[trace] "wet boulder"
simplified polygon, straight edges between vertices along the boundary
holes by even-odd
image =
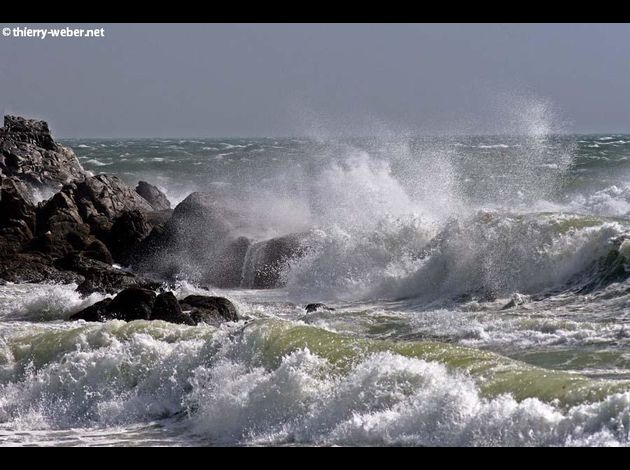
[[[308,244],[308,233],[297,233],[258,242],[251,246],[244,262],[242,282],[241,287],[260,289],[277,288],[283,286],[282,273],[288,262],[304,255]]]
[[[193,193],[175,208],[170,219],[165,224],[154,227],[150,235],[143,240],[131,257],[131,265],[141,272],[148,273],[166,279],[184,277],[193,282],[224,287],[237,287],[240,283],[243,262],[250,242],[240,234],[243,223],[242,215],[208,193]]]
[[[168,322],[180,324],[195,325],[196,323],[191,317],[190,315],[184,313],[178,301],[172,292],[163,292],[156,298],[151,315],[151,320],[160,320]]]
[[[216,326],[227,321],[238,321],[238,316],[236,308],[229,300],[222,297],[205,296],[191,295],[180,301],[180,305],[183,311],[189,314],[196,324],[203,323]]]
[[[127,321],[142,320],[149,320],[156,300],[156,295],[154,291],[138,287],[130,287],[122,291],[112,299],[106,299],[83,310],[70,317],[70,320],[101,321],[113,320],[115,319]]]
[[[311,313],[319,311],[335,311],[335,309],[328,306],[322,303],[311,303],[305,306],[305,310],[307,313]]]

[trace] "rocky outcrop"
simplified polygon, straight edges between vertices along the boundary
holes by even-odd
[[[143,320],[160,320],[178,324],[195,325],[202,323],[216,326],[228,321],[239,321],[236,309],[230,301],[221,297],[190,296],[179,303],[172,292],[164,292],[157,296],[154,290],[136,287],[123,290],[113,299],[106,299],[91,306],[72,316],[70,320],[82,320],[96,322],[100,322],[117,319],[126,321]]]
[[[92,176],[84,171],[72,151],[55,142],[46,122],[7,116],[0,134],[0,256],[4,261],[0,274],[0,281],[37,282],[48,280],[79,283],[79,290],[84,293],[96,291],[112,293],[135,286],[152,287],[153,282],[113,266],[114,262],[130,267],[142,276],[169,281],[184,278],[197,284],[224,287],[273,288],[282,286],[282,272],[288,262],[304,254],[308,234],[293,234],[258,242],[251,239],[251,219],[244,216],[242,202],[225,200],[209,193],[193,193],[172,210],[166,196],[155,186],[141,181],[135,190],[117,177],[103,174]],[[186,304],[193,322],[214,322],[234,316],[219,303],[211,305],[207,299],[204,305]],[[42,186],[59,189],[51,198],[36,205],[31,195]],[[160,298],[160,314],[184,318],[172,308],[173,298]]]
[[[14,116],[4,116],[4,127],[0,129],[0,176],[14,177],[37,187],[59,187],[74,180],[83,178],[86,174],[72,150],[57,143],[53,139],[47,123],[43,121],[26,119]]]
[[[16,178],[5,178],[0,181],[0,255],[4,255],[20,251],[24,245],[32,239],[35,226],[35,207],[31,199],[30,193],[26,185]]]
[[[0,129],[0,257],[3,261],[0,271],[0,280],[15,282],[77,282],[82,293],[96,291],[114,293],[134,285],[150,286],[155,284],[112,266],[114,261],[122,262],[149,232],[152,226],[147,217],[155,224],[163,222],[170,215],[162,200],[159,213],[132,188],[115,176],[104,175],[90,176],[82,170],[73,152],[54,142],[46,122],[6,116],[4,128]],[[32,198],[33,190],[43,186],[62,188],[48,200],[35,206]],[[157,202],[161,193],[152,192]]]
[[[141,180],[136,187],[136,192],[150,204],[154,211],[161,211],[171,209],[171,204],[166,195],[155,186]]]

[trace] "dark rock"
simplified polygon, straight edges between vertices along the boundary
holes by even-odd
[[[312,303],[305,306],[305,309],[307,313],[312,313],[318,311],[335,311],[335,309],[331,308],[326,305],[322,303]]]
[[[127,321],[140,320],[149,320],[151,317],[151,313],[156,299],[156,295],[154,291],[138,287],[131,287],[122,291],[117,295],[108,306],[109,311],[117,318]]]
[[[16,178],[0,178],[0,224],[8,223],[11,220],[21,220],[27,223],[30,229],[34,231],[35,215],[35,206],[33,202],[31,192],[28,186]]]
[[[99,261],[109,265],[112,265],[114,261],[112,255],[104,243],[99,240],[94,240],[82,253],[83,255],[91,259]]]
[[[262,288],[262,289],[282,287],[284,285],[281,275],[284,268],[289,261],[301,257],[305,252],[306,243],[309,233],[298,233],[275,238],[259,242],[252,245],[249,250],[244,263],[243,272],[242,287],[251,288]]]
[[[112,299],[104,299],[81,311],[71,316],[69,320],[73,321],[82,320],[90,322],[104,322],[111,318],[111,313],[109,309]]]
[[[152,207],[139,194],[117,177],[101,174],[76,183],[73,198],[84,221],[88,221],[92,218],[102,216],[111,221],[128,211],[138,210],[144,212],[152,211]]]
[[[48,257],[42,255],[36,254],[16,253],[9,256],[4,256],[0,257],[0,279],[8,282],[21,283],[29,283],[56,282],[65,284],[74,282],[79,283],[83,282],[85,278],[77,273],[67,271],[59,269],[52,265],[52,260]]]
[[[238,321],[237,311],[234,305],[227,299],[220,297],[212,297],[191,295],[180,301],[181,308],[184,312],[188,312],[195,324],[204,323],[216,326],[227,321]]]
[[[2,178],[0,181],[0,255],[4,255],[19,252],[33,237],[33,231],[35,227],[35,207],[31,199],[31,196],[27,186],[16,178]]]
[[[218,253],[212,263],[206,266],[207,268],[200,281],[204,285],[208,284],[222,288],[236,287],[241,285],[243,273],[243,265],[248,251],[252,243],[247,237],[239,237],[237,239],[225,244],[224,248]]]
[[[148,223],[144,214],[137,210],[125,212],[117,218],[115,220],[111,228],[108,238],[108,245],[113,256],[116,261],[125,264],[129,262],[130,256],[139,245],[142,240],[148,236],[151,231],[151,227]]]
[[[156,298],[151,315],[151,320],[161,320],[173,323],[192,325],[196,324],[189,315],[183,313],[182,309],[176,298],[172,292],[164,292]]]
[[[248,242],[245,238],[238,235],[243,221],[239,214],[222,205],[209,194],[203,193],[193,193],[175,208],[169,221],[162,226],[155,227],[151,233],[140,245],[132,257],[131,264],[141,272],[150,273],[166,279],[182,276],[194,282],[207,283],[224,287],[234,287],[239,285],[243,262]]]
[[[171,208],[170,202],[164,193],[162,192],[155,186],[141,180],[136,188],[136,192],[150,204],[154,211],[158,211],[167,210]]]
[[[172,280],[182,277],[196,283],[221,287],[273,288],[282,286],[281,272],[288,261],[304,254],[304,246],[308,233],[292,234],[253,244],[251,240],[243,235],[248,223],[241,212],[232,210],[234,202],[225,202],[208,193],[193,193],[176,207],[170,220],[162,226],[158,226],[145,238],[131,257],[131,265],[140,272],[147,273],[165,279]]]
[[[8,224],[0,226],[0,256],[7,255],[21,251],[23,247],[29,243],[33,236],[31,230],[25,222],[21,220],[15,220]]]
[[[132,189],[116,177],[98,175],[66,186],[38,208],[37,215],[37,233],[29,250],[38,251],[56,257],[62,257],[75,251],[83,251],[97,239],[107,243],[111,252],[113,245],[109,244],[113,227],[116,219],[129,212],[151,211],[151,207]],[[97,258],[109,263],[109,257]],[[100,254],[107,256],[102,249]]]
[[[99,292],[112,294],[125,288],[138,285],[141,281],[133,274],[115,268],[106,263],[88,257],[79,253],[70,253],[64,257],[55,261],[54,266],[58,269],[74,272],[82,276],[84,280],[79,286],[77,290],[82,294],[86,294],[94,292]]]
[[[126,321],[143,320],[149,320],[156,300],[156,294],[151,290],[138,287],[131,287],[122,291],[113,299],[107,299],[97,303],[70,317],[70,320],[103,321],[118,319]]]
[[[29,251],[38,251],[56,257],[61,257],[72,252],[85,249],[93,240],[90,236],[90,226],[83,221],[72,195],[72,185],[66,187],[44,203],[39,206],[37,212],[37,227],[36,236],[29,247]]]
[[[27,183],[40,187],[52,186],[58,187],[71,181],[85,177],[85,173],[76,156],[72,150],[56,143],[52,137],[47,123],[43,121],[31,120],[13,116],[4,116],[4,126],[0,131],[0,173],[9,176],[14,176]]]

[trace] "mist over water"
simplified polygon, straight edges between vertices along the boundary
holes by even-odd
[[[102,296],[80,297],[70,285],[0,285],[0,443],[97,445],[164,444],[193,445],[310,444],[333,445],[627,445],[630,426],[630,345],[627,272],[630,219],[630,135],[567,135],[551,104],[524,95],[498,98],[495,134],[424,137],[386,131],[367,137],[332,137],[333,131],[302,138],[68,140],[87,170],[119,175],[133,185],[142,179],[159,185],[175,205],[193,191],[206,191],[239,219],[238,233],[257,241],[299,232],[306,252],[282,267],[283,289],[248,290],[247,260],[243,267],[243,287],[232,290],[197,284],[183,277],[175,293],[180,298],[193,293],[224,295],[236,304],[243,321],[216,329],[147,322],[92,324],[63,321]],[[305,314],[304,303],[323,300],[337,310]]]

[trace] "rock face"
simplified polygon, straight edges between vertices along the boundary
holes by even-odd
[[[136,188],[136,192],[150,204],[154,211],[158,211],[167,210],[171,208],[170,202],[164,193],[162,192],[155,186],[141,180]]]
[[[138,210],[134,210],[124,212],[114,220],[107,239],[109,248],[115,261],[124,264],[128,264],[132,254],[151,231],[151,227],[144,213]]]
[[[13,116],[4,116],[4,126],[0,131],[0,175],[16,177],[23,181],[38,187],[50,186],[59,187],[76,179],[84,178],[86,174],[72,150],[56,143],[53,139],[46,122],[37,120],[31,120]]]
[[[4,178],[0,183],[0,255],[4,255],[20,251],[25,244],[32,239],[35,225],[35,207],[31,199],[30,193],[26,185],[16,178]]]
[[[235,306],[227,299],[219,297],[189,296],[179,303],[172,292],[166,292],[156,296],[153,290],[136,287],[125,289],[113,299],[106,299],[91,306],[72,316],[69,320],[82,320],[96,322],[101,322],[115,319],[128,321],[141,320],[160,320],[179,324],[196,325],[202,323],[217,326],[227,321],[239,321]]]

